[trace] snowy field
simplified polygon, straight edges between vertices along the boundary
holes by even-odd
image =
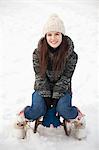
[[[41,0],[0,0],[0,149],[3,150],[44,150],[85,150],[99,150],[99,99],[99,79],[98,81],[99,64],[98,60],[99,48],[98,42],[99,36],[98,37],[99,32],[98,28],[99,26],[98,21],[99,23],[99,1],[97,0],[49,0],[45,1]],[[61,17],[64,22],[66,29],[66,35],[70,36],[74,42],[75,50],[79,57],[78,63],[74,74],[72,82],[73,86],[73,105],[77,106],[86,114],[87,130],[87,138],[81,141],[77,141],[74,137],[66,137],[63,128],[56,129],[50,128],[39,127],[37,134],[33,134],[31,129],[29,131],[26,140],[21,140],[17,139],[13,127],[13,123],[16,119],[16,114],[25,106],[31,104],[31,96],[33,91],[34,77],[34,73],[32,65],[32,53],[36,47],[39,39],[42,37],[42,29],[45,22],[51,13],[57,13]]]

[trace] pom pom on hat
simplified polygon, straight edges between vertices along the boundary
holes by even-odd
[[[61,32],[64,36],[65,34],[65,29],[63,21],[59,18],[57,14],[52,14],[49,18],[44,26],[43,31],[44,37],[45,35],[45,34],[52,31],[59,32]]]

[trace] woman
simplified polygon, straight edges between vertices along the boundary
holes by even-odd
[[[74,50],[74,46],[72,41],[69,37],[65,35],[65,28],[62,20],[56,15],[52,15],[48,20],[45,25],[43,31],[43,33],[44,37],[43,37],[39,40],[37,49],[34,50],[33,55],[33,66],[35,73],[35,81],[34,88],[35,92],[32,95],[32,102],[31,106],[29,106],[25,107],[24,111],[21,112],[21,116],[22,118],[22,114],[25,119],[32,120],[32,121],[42,116],[45,116],[44,121],[44,125],[49,127],[51,123],[56,127],[61,124],[60,123],[57,118],[54,118],[54,121],[50,119],[53,118],[53,114],[58,113],[60,117],[61,116],[67,120],[76,119],[79,113],[77,107],[73,106],[72,105],[72,94],[71,83],[73,74],[77,63],[78,57],[78,56]],[[47,118],[49,114],[51,114],[52,113],[51,117],[49,117],[49,123],[47,119]]]

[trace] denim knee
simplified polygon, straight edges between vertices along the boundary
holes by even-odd
[[[72,96],[68,93],[67,93],[62,97],[60,98],[57,104],[56,110],[57,108],[58,110],[63,108],[65,107],[63,106],[68,107],[72,106]]]
[[[78,109],[74,106],[72,106],[72,96],[70,94],[66,93],[63,97],[60,98],[56,107],[56,111],[60,114],[59,115],[66,119],[72,119],[76,117],[78,113],[77,110]]]
[[[34,120],[40,117],[40,116],[44,116],[46,112],[46,108],[47,110],[46,105],[44,99],[42,96],[37,93],[39,92],[34,92],[32,95],[32,102],[31,106],[27,106],[24,111],[25,117],[28,119],[30,119]]]

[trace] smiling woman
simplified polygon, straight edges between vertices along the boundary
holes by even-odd
[[[58,116],[54,115],[57,113],[66,120],[71,121],[71,122],[78,121],[79,116],[80,116],[81,120],[83,116],[76,106],[72,106],[72,93],[71,82],[78,58],[78,56],[74,50],[74,47],[73,42],[70,37],[68,37],[65,33],[65,29],[64,25],[62,21],[58,16],[54,14],[48,20],[43,29],[44,38],[43,36],[38,42],[38,46],[33,53],[33,65],[35,73],[35,81],[34,88],[35,92],[32,95],[32,105],[30,106],[25,107],[25,109],[21,112],[21,116],[19,112],[19,116],[22,117],[23,114],[23,121],[26,119],[34,121],[35,120],[42,116],[44,117],[43,124],[45,126],[49,128],[51,124],[55,127],[58,127],[60,124],[60,120],[59,122]]]

